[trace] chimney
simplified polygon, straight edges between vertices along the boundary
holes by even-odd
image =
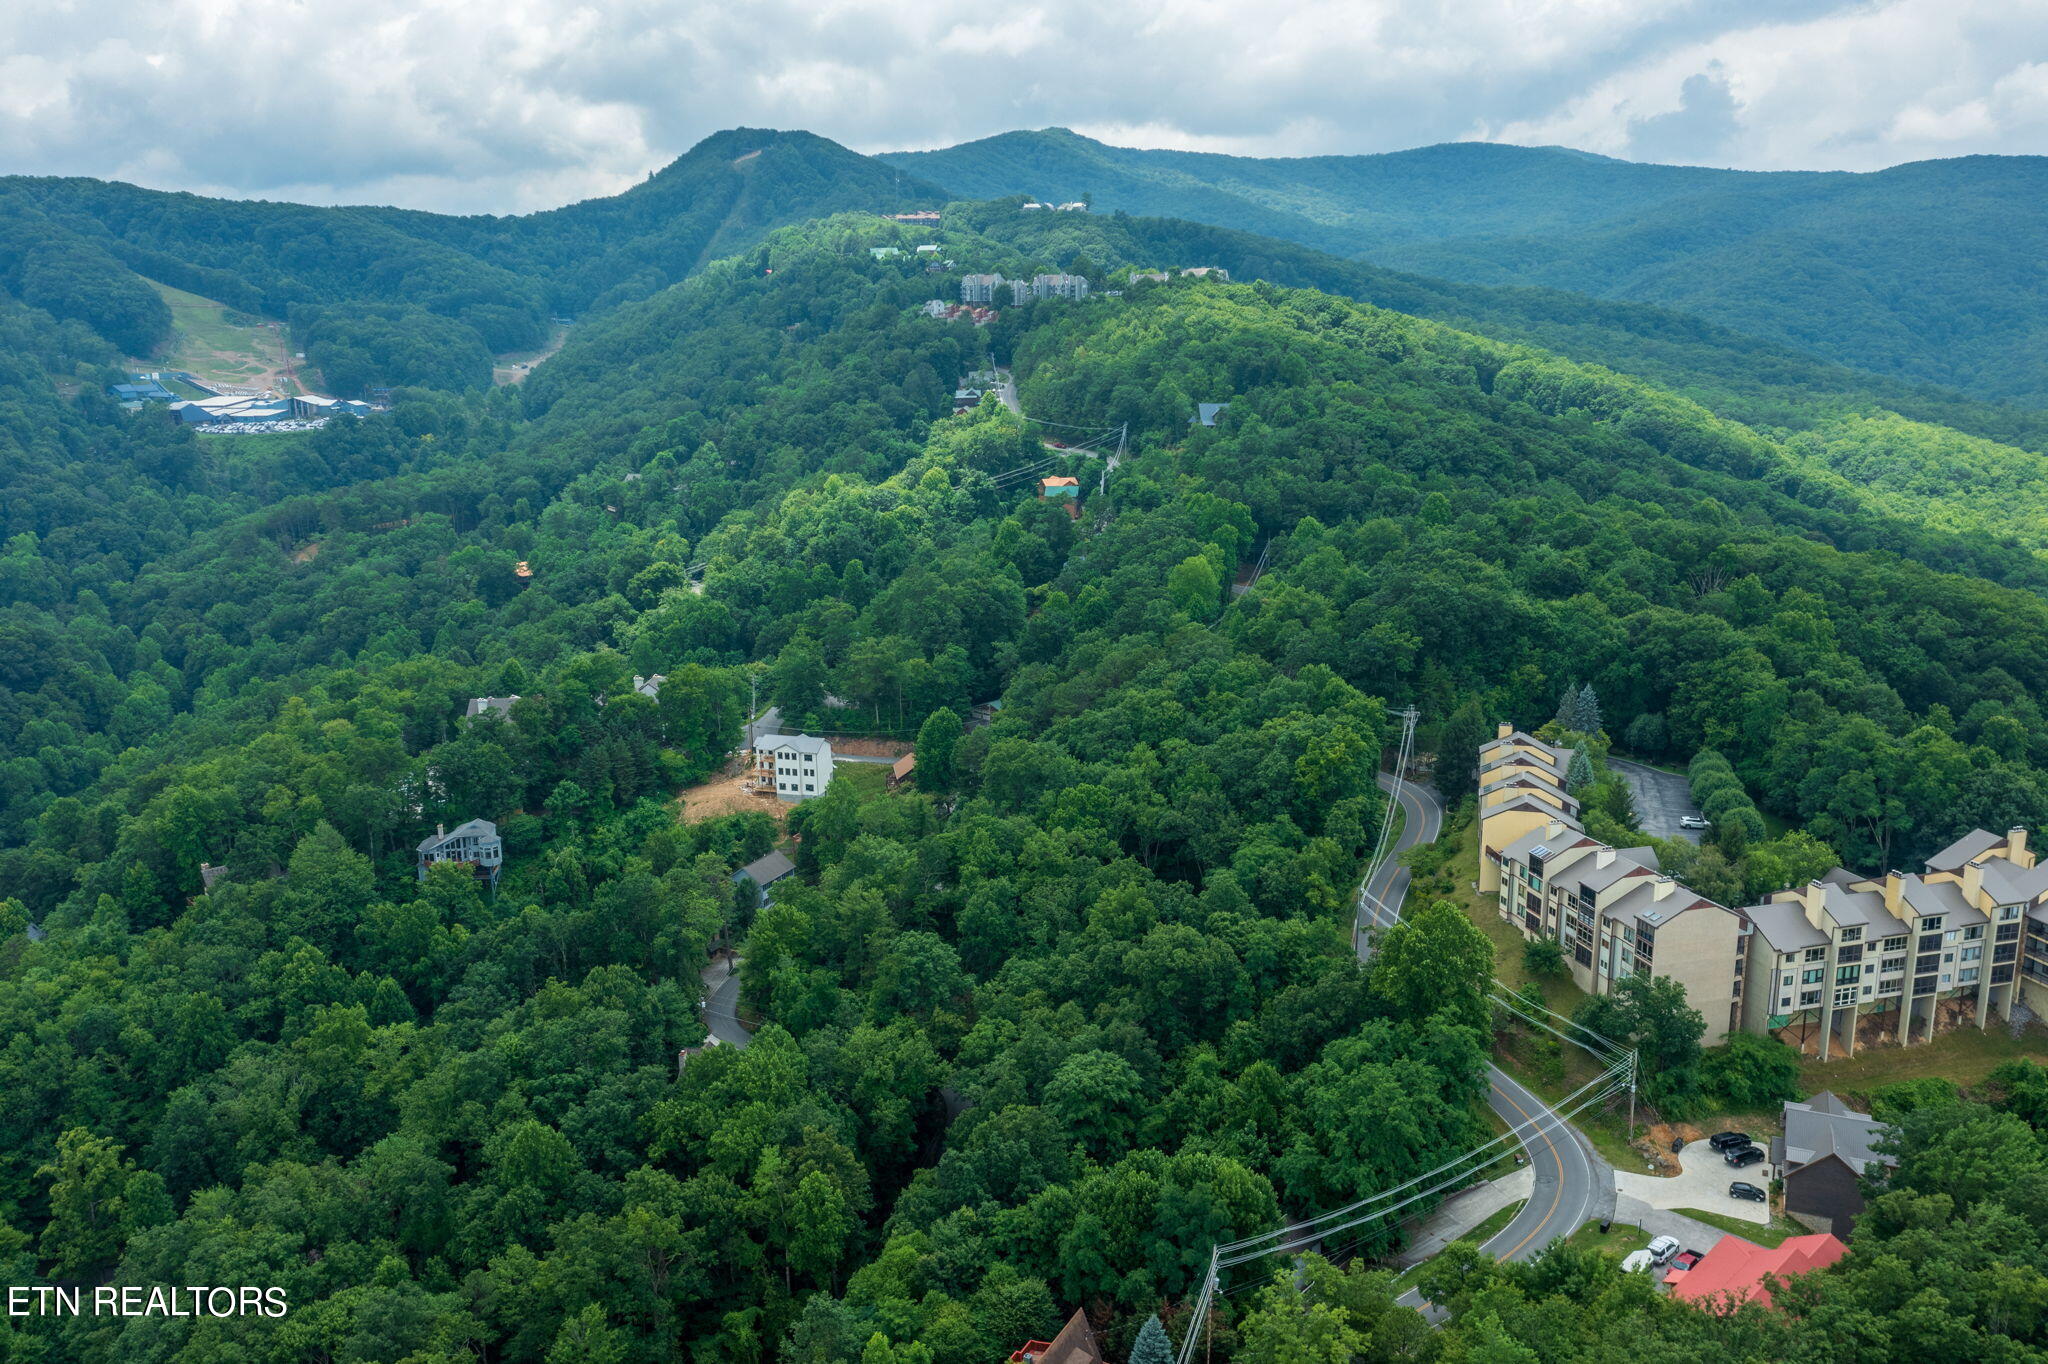
[[[1614,848],[1603,846],[1596,851],[1595,862],[1596,868],[1604,868],[1611,864],[1616,855]]]
[[[2010,859],[2023,869],[2030,869],[2034,866],[2035,858],[2028,848],[2028,830],[2023,826],[2015,826],[2009,829],[2007,839]]]
[[[1962,892],[1965,899],[1970,905],[1982,907],[1979,903],[1982,890],[1982,879],[1983,865],[1981,860],[1973,860],[1962,868]]]
[[[444,824],[437,823],[437,838],[444,837],[446,832]]]
[[[1503,721],[1497,725],[1497,739],[1505,739],[1510,737],[1515,730],[1511,722]]]
[[[1887,873],[1883,889],[1885,908],[1895,917],[1900,917],[1899,912],[1902,894],[1903,874],[1896,870],[1892,870]]]
[[[1668,897],[1676,887],[1673,878],[1666,876],[1660,876],[1654,881],[1653,899],[1659,901]]]

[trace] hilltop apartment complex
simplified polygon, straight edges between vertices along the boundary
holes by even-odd
[[[1585,833],[1566,783],[1572,752],[1505,725],[1480,752],[1480,890],[1499,894],[1499,914],[1529,938],[1555,938],[1576,983],[1589,993],[1607,993],[1630,975],[1672,977],[1706,1019],[1708,1046],[1732,1031],[1791,1031],[1820,1056],[1847,1055],[1872,1038],[1925,1042],[1941,1027],[2002,1024],[2048,1009],[2048,866],[2037,867],[2025,829],[1971,833],[1928,859],[1923,872],[1865,876],[1842,869],[1751,906],[1729,909],[1663,875],[1653,848],[1612,848]]]

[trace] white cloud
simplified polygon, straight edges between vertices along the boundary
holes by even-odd
[[[806,127],[861,150],[935,146],[1018,127],[1070,126],[1110,141],[1267,155],[1378,151],[1464,137],[1564,143],[1604,152],[1743,165],[1866,168],[1921,156],[2039,149],[2048,125],[2048,9],[2034,0],[1269,0],[1027,1],[1010,6],[955,0],[381,0],[102,0],[86,22],[73,0],[19,0],[0,7],[0,171],[111,176],[212,193],[514,212],[624,188],[714,130],[735,125]]]

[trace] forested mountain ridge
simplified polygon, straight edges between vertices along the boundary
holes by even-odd
[[[1954,822],[2048,818],[2048,574],[2033,554],[1881,514],[1847,485],[1809,486],[1782,444],[1638,379],[1312,290],[1177,280],[1085,302],[1014,306],[986,329],[921,314],[936,285],[893,223],[853,213],[789,229],[590,322],[523,387],[479,395],[402,391],[392,413],[290,442],[292,483],[251,491],[245,455],[49,385],[71,353],[6,352],[35,420],[0,425],[25,492],[4,509],[54,542],[17,534],[0,560],[0,795],[0,1255],[14,1281],[277,1282],[294,1303],[288,1319],[0,1319],[7,1351],[70,1361],[340,1358],[975,1364],[1087,1305],[1118,1359],[1163,1303],[1175,1332],[1210,1245],[1400,1183],[1482,1133],[1488,946],[1455,908],[1422,906],[1367,972],[1351,948],[1347,906],[1376,822],[1389,705],[1421,705],[1444,752],[1489,715],[1545,709],[1565,680],[1594,678],[1617,727],[1725,748],[1763,800],[1861,860],[1938,842]],[[2034,1205],[2026,1104],[1922,1132],[1864,1256],[1813,1286],[1809,1310],[1976,1353],[2038,1351],[2044,1328],[1961,1272],[1904,1301],[1888,1255],[1995,1245],[2023,1299],[2043,1259]],[[1832,1361],[1837,1339],[1686,1312],[1622,1288],[1604,1260],[1569,1251],[1533,1270],[1442,1287],[1454,1320],[1434,1334],[1377,1278],[1312,1285],[1344,1357],[1596,1360],[1620,1336],[1672,1357]],[[789,815],[798,871],[762,910],[730,878],[778,836],[762,815],[679,823],[673,793],[720,761],[741,725],[751,664],[791,725],[849,721],[918,736],[920,791],[847,778]],[[1131,427],[1127,459],[1073,520],[1017,479],[1045,459],[1096,489],[1101,465],[1048,450],[996,401],[949,416],[951,390],[994,349],[1038,418]],[[755,1044],[700,1053],[695,975],[716,935],[741,945]],[[457,868],[417,877],[409,848],[438,821],[498,820],[509,862],[494,896]],[[1232,1304],[1217,1351],[1260,1363],[1300,1358],[1292,1314]],[[949,225],[942,242],[958,268],[1030,273],[1037,249]],[[1976,1149],[1943,1135],[1972,1123],[2005,1142],[2006,1165],[1936,1197]],[[1229,583],[1267,544],[1274,570],[1240,600]],[[515,694],[509,716],[462,720],[466,697]],[[96,344],[18,308],[28,335]],[[1217,428],[1190,428],[1193,403],[1226,400]],[[1000,716],[968,732],[968,706],[998,695]]]
[[[2048,247],[2048,163],[2039,157],[1968,157],[1908,164],[1873,173],[1738,172],[1627,163],[1562,149],[1457,143],[1377,156],[1265,159],[1110,147],[1062,130],[1004,135],[933,152],[888,154],[884,158],[970,197],[1091,193],[1097,206],[1247,229],[1434,277],[1474,283],[1545,286],[1600,297],[1670,305],[1732,329],[1879,374],[1941,384],[1985,398],[2041,405],[2047,400],[2048,290],[2033,265]]]
[[[1540,233],[1615,219],[1652,205],[1732,184],[1783,178],[1817,178],[1806,172],[1783,175],[1633,163],[1562,148],[1486,143],[1447,143],[1395,153],[1272,158],[1112,146],[1062,128],[1012,132],[932,151],[884,153],[877,158],[943,184],[961,198],[996,199],[1022,193],[1057,202],[1090,198],[1095,210],[1229,225],[1355,257],[1398,244],[1454,237]]]
[[[930,205],[944,198],[936,189],[807,133],[739,129],[711,136],[659,173],[624,194],[521,217],[464,218],[401,210],[224,200],[85,179],[0,178],[0,288],[56,316],[84,322],[131,355],[143,358],[169,332],[170,314],[146,282],[153,279],[253,314],[290,320],[295,342],[343,393],[396,384],[478,389],[490,383],[490,354],[539,348],[551,313],[581,313],[652,293],[776,226],[843,209]]]

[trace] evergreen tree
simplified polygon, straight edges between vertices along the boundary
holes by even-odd
[[[1148,1315],[1137,1337],[1129,1357],[1129,1364],[1170,1364],[1172,1351],[1168,1336],[1156,1315]]]

